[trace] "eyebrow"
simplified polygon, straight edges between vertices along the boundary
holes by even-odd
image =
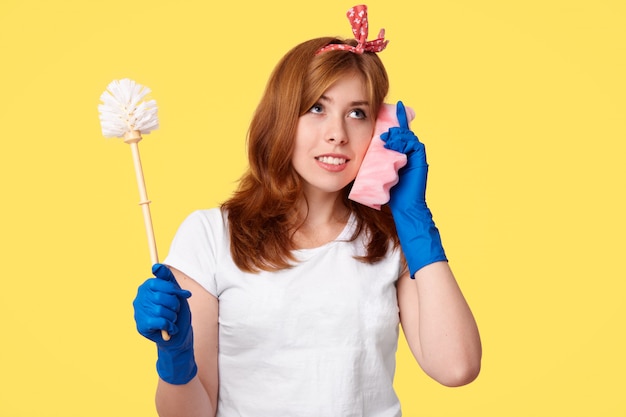
[[[358,101],[354,101],[350,103],[350,106],[369,106],[369,102],[366,100],[360,100]],[[334,101],[332,99],[324,95],[322,95],[319,99],[321,101],[325,101],[330,102]]]

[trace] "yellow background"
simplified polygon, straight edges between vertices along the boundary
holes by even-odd
[[[264,2],[166,1],[2,0],[0,7],[0,179],[1,183],[0,254],[2,261],[0,299],[0,416],[154,416],[155,347],[135,332],[131,303],[138,285],[149,276],[150,264],[129,147],[119,140],[102,138],[98,116],[99,97],[111,80],[128,77],[151,88],[159,106],[160,130],[145,136],[140,146],[160,254],[164,257],[177,226],[192,209],[212,207],[228,197],[245,166],[244,139],[250,117],[274,64],[292,45],[314,36],[351,34],[344,12],[354,3],[341,0]],[[622,0],[480,0],[396,1],[370,0],[371,38],[384,26],[391,44],[381,55],[391,76],[390,102],[401,99],[417,111],[414,129],[426,144],[431,166],[428,197],[454,270],[478,320],[484,344],[484,366],[478,381],[454,390],[436,385],[418,369],[403,343],[398,354],[397,388],[406,416],[612,416],[626,417],[625,355],[626,277],[624,273],[626,190],[626,6]]]

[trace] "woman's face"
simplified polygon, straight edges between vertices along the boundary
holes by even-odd
[[[305,192],[316,190],[328,193],[335,193],[341,190],[355,178],[374,132],[375,116],[371,114],[371,109],[363,77],[359,74],[350,74],[341,78],[324,92],[317,102],[298,120],[292,164],[305,183]]]

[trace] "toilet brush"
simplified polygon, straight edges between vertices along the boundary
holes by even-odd
[[[148,240],[151,261],[153,265],[159,262],[156,243],[150,211],[149,204],[141,162],[138,144],[142,139],[142,134],[146,134],[159,127],[156,102],[155,100],[142,101],[152,90],[129,79],[113,80],[100,97],[101,103],[98,107],[103,136],[110,138],[116,137],[123,138],[125,143],[130,145],[140,197],[140,201]],[[163,329],[161,333],[164,340],[169,340],[171,336]]]

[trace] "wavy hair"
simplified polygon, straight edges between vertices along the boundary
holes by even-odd
[[[316,55],[320,48],[332,43],[345,43],[355,45],[357,41],[327,37],[313,39],[296,46],[283,57],[272,72],[263,95],[251,121],[247,138],[249,167],[240,180],[239,185],[233,196],[222,204],[222,210],[227,213],[230,226],[231,254],[237,266],[244,271],[255,272],[262,270],[272,271],[288,268],[294,264],[292,236],[300,221],[294,209],[299,199],[303,198],[302,180],[294,169],[291,162],[298,119],[312,107],[326,90],[341,77],[357,72],[363,75],[371,108],[371,114],[377,114],[388,92],[389,85],[387,73],[378,56],[374,53],[357,54],[346,51],[329,51]],[[348,199],[350,185],[343,190],[343,202],[356,217],[357,227],[351,239],[355,239],[362,233],[367,233],[367,250],[366,255],[356,258],[363,262],[374,263],[385,257],[391,244],[395,247],[399,245],[394,222],[386,205],[379,211],[363,206]]]

